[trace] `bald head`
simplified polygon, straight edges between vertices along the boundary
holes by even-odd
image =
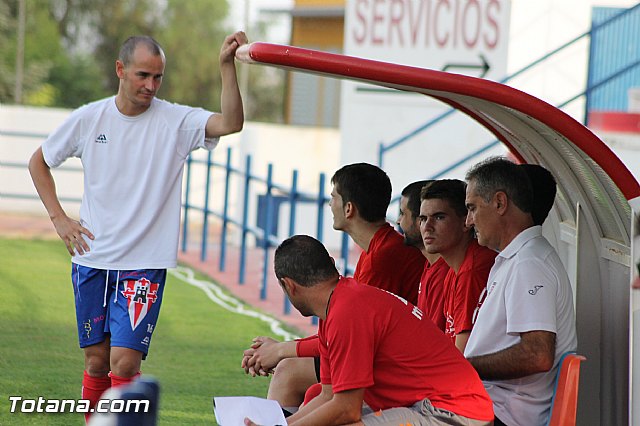
[[[149,52],[155,56],[162,56],[164,59],[164,53],[158,42],[150,36],[142,35],[137,36],[131,36],[124,42],[119,51],[118,60],[122,62],[126,68],[131,62],[136,48],[140,46],[146,48]]]

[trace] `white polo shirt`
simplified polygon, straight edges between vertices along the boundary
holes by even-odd
[[[50,135],[42,146],[44,159],[50,168],[57,167],[70,157],[80,157],[84,172],[84,192],[80,212],[80,223],[95,235],[94,241],[86,239],[91,251],[73,257],[73,262],[92,268],[118,270],[145,269],[164,269],[176,266],[180,218],[183,168],[189,152],[199,147],[213,150],[219,139],[205,139],[205,126],[212,112],[155,99],[145,113],[132,117],[121,114],[115,105],[115,96],[85,105],[74,111],[61,126]]]
[[[521,426],[544,425],[549,417],[555,377],[560,356],[567,351],[576,350],[577,343],[572,289],[566,272],[556,251],[542,235],[542,227],[534,226],[520,233],[497,257],[488,279],[487,295],[479,311],[465,351],[466,358],[494,353],[517,344],[520,340],[520,333],[531,331],[547,331],[556,333],[556,346],[554,366],[549,372],[536,374],[518,379],[497,381],[482,381],[493,401],[495,415],[509,426]]]

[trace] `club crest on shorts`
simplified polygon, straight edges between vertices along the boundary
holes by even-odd
[[[157,299],[157,292],[159,284],[151,282],[145,278],[136,281],[132,280],[125,280],[124,283],[125,284],[124,289],[121,293],[127,300],[127,306],[132,329],[133,331],[140,324],[153,304]]]

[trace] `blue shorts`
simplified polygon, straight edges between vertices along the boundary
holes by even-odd
[[[166,269],[119,271],[96,269],[72,263],[72,279],[74,291],[78,333],[80,346],[82,348],[102,342],[110,335],[110,346],[115,347],[126,347],[147,354],[153,332],[157,323],[166,277]]]

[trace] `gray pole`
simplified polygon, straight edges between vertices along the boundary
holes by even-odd
[[[26,12],[26,0],[19,0],[18,27],[17,41],[16,58],[15,85],[14,98],[15,104],[22,104],[23,79],[24,75],[24,56]]]

